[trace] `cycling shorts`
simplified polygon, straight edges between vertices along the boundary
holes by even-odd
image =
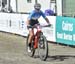
[[[33,26],[36,24],[40,23],[38,22],[40,21],[36,20],[31,19],[30,21],[30,25]]]
[[[32,26],[36,25],[34,24],[39,24],[39,22],[40,21],[36,20],[31,19],[29,23],[30,23],[29,26],[26,27],[31,30],[32,28]]]

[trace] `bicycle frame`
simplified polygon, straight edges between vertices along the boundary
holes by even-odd
[[[35,49],[38,48],[38,43],[40,35],[41,32],[42,34],[42,32],[41,28],[44,27],[48,27],[48,25],[45,25],[43,26],[39,24],[35,24],[32,28],[33,28],[33,32],[34,36],[33,37],[34,47]],[[34,29],[36,29],[36,33],[35,30]]]
[[[34,39],[34,47],[35,49],[38,48],[38,43],[40,35],[41,31],[42,33],[40,25],[35,25],[35,28],[33,28],[33,32],[34,36],[33,35]],[[35,31],[36,28],[36,33]]]

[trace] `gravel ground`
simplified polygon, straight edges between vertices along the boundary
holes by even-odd
[[[26,38],[24,38],[24,37],[12,34],[11,34],[0,32],[0,64],[75,64],[75,48],[72,47],[59,45],[50,43],[48,44],[49,46],[49,55],[46,61],[41,61],[37,54],[37,49],[36,52],[36,56],[33,58],[32,58],[28,56],[27,55],[25,49],[25,44]]]

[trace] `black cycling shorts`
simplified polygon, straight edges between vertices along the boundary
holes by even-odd
[[[36,20],[31,19],[30,21],[30,25],[33,26],[36,24],[40,23],[38,22],[40,21]]]

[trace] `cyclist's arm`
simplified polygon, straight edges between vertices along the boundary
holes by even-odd
[[[49,19],[46,17],[45,19],[48,24],[50,24]]]
[[[34,14],[33,10],[29,15],[27,19],[30,20],[31,20]]]
[[[29,15],[27,19],[27,23],[26,21],[28,27],[29,24],[30,26],[30,20],[31,20],[34,13],[33,14],[33,10]]]
[[[26,22],[27,26],[30,24],[30,20],[28,18]]]
[[[46,20],[46,21],[49,25],[50,24],[49,20],[41,10],[42,17]]]

